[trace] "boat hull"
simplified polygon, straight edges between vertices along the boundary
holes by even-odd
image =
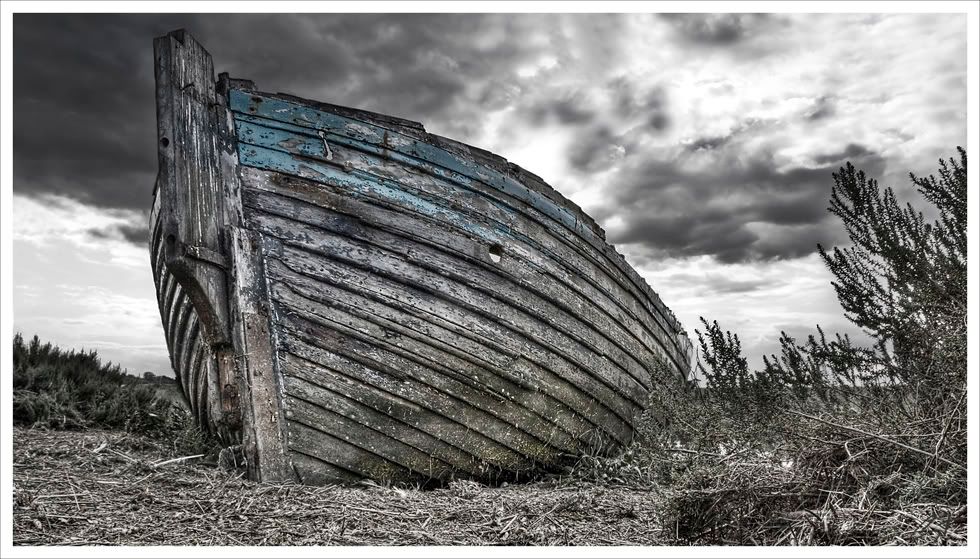
[[[158,40],[158,120],[165,143],[151,223],[151,249],[160,307],[174,368],[197,417],[230,444],[244,443],[251,478],[320,484],[374,479],[423,483],[461,477],[488,481],[520,478],[588,453],[607,453],[628,444],[652,391],[677,389],[690,367],[690,342],[672,313],[606,240],[596,222],[538,178],[490,153],[426,133],[419,124],[387,116],[255,91],[251,83],[223,78],[212,95],[188,98],[173,86],[191,75],[205,91],[210,58],[188,35],[172,34]],[[182,169],[204,161],[209,174]],[[165,155],[176,159],[172,173],[164,173]],[[198,211],[202,198],[210,212]],[[196,125],[194,109],[204,110]]]

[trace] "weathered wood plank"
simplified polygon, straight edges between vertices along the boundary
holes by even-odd
[[[290,420],[287,425],[290,450],[298,451],[349,471],[362,478],[384,481],[393,480],[409,480],[415,478],[411,470],[388,460],[379,460],[377,455],[361,448],[343,437],[324,432],[313,426],[307,425],[296,420]]]
[[[289,423],[295,421],[337,438],[342,438],[350,444],[362,450],[378,464],[392,463],[409,470],[412,481],[424,482],[434,479],[446,479],[453,476],[456,470],[448,464],[432,457],[431,455],[371,427],[340,412],[336,407],[344,402],[334,398],[330,393],[300,381],[294,381],[287,385],[290,390],[286,403],[286,412]],[[337,457],[338,462],[344,457]]]
[[[225,199],[220,171],[218,126],[211,56],[192,38],[181,31],[156,39],[154,43],[156,78],[159,165],[157,195],[161,199],[160,216],[167,268],[181,283],[200,317],[205,337],[211,345],[226,344],[230,342],[225,277],[222,267],[198,255],[203,254],[224,254],[221,230],[223,219]]]
[[[547,463],[560,451],[546,441],[538,438],[522,430],[520,425],[515,425],[499,417],[489,409],[494,402],[486,401],[483,406],[472,394],[445,391],[446,379],[401,349],[377,346],[376,339],[357,331],[357,325],[346,324],[309,312],[309,308],[289,308],[285,313],[292,319],[290,326],[315,332],[327,349],[356,360],[395,378],[404,395],[417,403],[426,402],[443,415],[469,427],[511,450],[517,455],[536,461]]]
[[[180,322],[181,313],[190,307],[189,303],[186,299],[184,292],[176,281],[171,282],[172,291],[169,297],[169,301],[166,307],[164,307],[164,320],[163,324],[166,336],[176,344],[173,349],[175,353],[179,353],[179,341],[184,332],[183,327],[184,323]],[[184,317],[189,316],[189,313],[184,313]]]
[[[194,313],[191,305],[184,297],[178,297],[181,302],[177,313],[170,314],[171,324],[175,325],[172,329],[168,329],[167,334],[167,338],[171,353],[175,356],[182,356],[187,349],[188,345],[194,342],[187,337],[188,326]],[[185,372],[180,370],[180,367],[175,365],[173,368],[178,377],[184,376]]]
[[[198,381],[201,369],[205,366],[202,359],[204,341],[199,335],[199,323],[195,313],[190,313],[191,320],[188,321],[186,329],[179,333],[181,340],[181,353],[178,354],[179,360],[175,369],[190,389],[187,394],[196,417],[201,419],[206,417],[200,401],[201,386]],[[207,429],[212,431],[212,426],[207,423]]]
[[[202,386],[198,380],[205,374],[204,372],[211,357],[210,353],[206,351],[206,343],[200,335],[196,335],[185,343],[191,348],[190,366],[182,372],[187,384],[190,388],[185,392],[191,403],[191,408],[200,425],[207,432],[214,433],[216,427],[208,421],[209,417],[207,413],[206,402],[202,397],[203,393]]]
[[[191,341],[175,342],[185,336],[178,327],[190,311],[179,312],[176,305],[192,307],[196,335],[202,338],[197,350],[203,352],[202,365],[188,372],[189,359],[174,359],[174,367],[184,379],[184,391],[203,424],[214,427],[224,442],[231,444],[237,441],[241,423],[235,362],[231,343],[227,275],[228,259],[224,226],[242,222],[237,182],[238,162],[233,120],[216,93],[211,58],[199,43],[181,30],[154,40],[159,166],[151,224],[151,253],[155,276],[174,280],[161,279],[157,285],[168,284],[161,311],[172,354],[189,348]],[[181,289],[177,298],[172,291],[178,283]]]
[[[588,352],[563,351],[560,334],[526,316],[522,316],[511,308],[486,298],[472,297],[463,288],[439,276],[420,272],[418,278],[399,269],[393,272],[382,257],[353,260],[321,253],[315,259],[288,245],[280,258],[285,264],[301,272],[316,274],[319,267],[321,273],[343,273],[345,268],[360,268],[380,277],[384,277],[400,283],[403,290],[410,289],[413,284],[424,286],[429,299],[438,298],[466,311],[461,323],[465,325],[499,323],[503,329],[487,326],[489,335],[497,334],[497,339],[509,342],[513,351],[544,364],[568,379],[575,386],[589,394],[594,408],[596,398],[604,402],[610,412],[616,415],[624,415],[631,405],[628,392],[616,388],[615,384],[601,381],[603,377],[595,376],[595,365],[607,368],[612,365]],[[444,307],[447,305],[436,305],[432,308]],[[590,376],[588,367],[593,367]]]
[[[305,126],[326,133],[341,132],[334,139],[339,142],[356,141],[368,146],[379,146],[379,150],[387,151],[389,157],[409,157],[424,161],[432,165],[434,174],[444,170],[492,185],[502,191],[523,200],[584,237],[598,237],[600,230],[593,220],[581,212],[574,212],[536,191],[529,189],[504,173],[475,163],[431,144],[369,124],[272,97],[237,91],[231,91],[230,98],[232,110],[245,116],[252,115],[295,125]]]
[[[481,314],[470,312],[410,285],[398,283],[378,275],[324,259],[294,259],[291,265],[277,258],[269,260],[270,270],[278,277],[284,277],[285,273],[304,274],[319,278],[325,283],[342,284],[378,301],[386,308],[398,310],[431,324],[437,324],[454,333],[455,337],[448,341],[464,345],[461,340],[468,339],[473,343],[465,344],[467,348],[478,346],[504,356],[499,368],[507,368],[506,376],[514,382],[527,387],[533,387],[553,399],[544,405],[556,422],[568,419],[567,430],[580,436],[596,428],[605,428],[614,438],[629,437],[629,427],[613,413],[605,412],[594,396],[583,391],[581,387],[566,380],[562,375],[581,375],[576,368],[559,355]],[[552,372],[549,367],[557,369],[559,373]],[[290,272],[280,271],[281,267]]]
[[[319,227],[350,221],[350,214],[355,215],[359,224],[397,235],[398,239],[392,246],[403,247],[404,253],[412,253],[411,244],[422,243],[448,255],[448,259],[458,263],[461,274],[472,275],[486,285],[527,291],[563,312],[572,320],[580,319],[584,326],[578,329],[592,332],[592,337],[604,337],[620,349],[619,358],[626,361],[634,361],[635,370],[654,361],[656,357],[675,348],[669,340],[656,339],[643,329],[636,319],[616,313],[616,309],[602,305],[607,300],[603,294],[592,292],[585,294],[573,287],[578,276],[547,267],[548,258],[535,258],[516,241],[500,245],[500,254],[495,262],[489,255],[491,243],[475,241],[451,224],[420,217],[407,208],[402,211],[395,211],[343,198],[338,194],[322,191],[308,198],[288,196],[287,189],[254,177],[246,171],[243,201],[254,214],[269,213]],[[345,225],[351,237],[368,240],[372,232],[356,230]],[[637,379],[646,386],[650,382],[646,374]],[[345,212],[339,219],[334,216],[339,206]]]
[[[536,395],[533,389],[511,386],[509,394],[494,390],[492,385],[472,382],[471,378],[479,378],[481,372],[478,367],[461,362],[427,343],[399,334],[392,324],[377,324],[341,300],[334,300],[327,304],[312,299],[309,292],[299,294],[296,286],[291,286],[287,291],[275,290],[276,300],[292,308],[303,307],[313,314],[353,330],[350,336],[377,348],[380,356],[389,354],[403,359],[408,366],[400,368],[403,374],[411,375],[413,379],[441,393],[461,401],[464,406],[480,410],[497,418],[500,428],[508,432],[512,430],[532,438],[519,437],[514,444],[530,447],[539,444],[554,448],[556,452],[573,452],[578,450],[573,438],[549,418],[544,418],[518,402],[533,399]],[[493,377],[483,371],[485,378]]]
[[[238,367],[234,351],[231,347],[223,346],[214,350],[214,374],[211,387],[213,391],[209,391],[209,405],[212,411],[212,420],[219,428],[222,434],[220,439],[232,443],[241,442],[242,418]]]
[[[555,349],[581,365],[584,371],[641,407],[645,404],[646,390],[635,378],[621,369],[620,365],[594,350],[593,340],[583,340],[570,324],[560,322],[563,318],[560,312],[548,317],[534,312],[542,307],[541,301],[532,301],[527,293],[520,292],[502,296],[497,288],[460,273],[458,263],[443,262],[431,252],[426,252],[424,257],[407,259],[398,254],[326,229],[313,228],[307,225],[269,215],[253,217],[252,224],[265,234],[282,237],[285,243],[363,268],[374,270],[402,279],[403,283],[426,285],[439,290],[443,294],[471,307],[483,307],[485,311],[502,322],[512,325],[529,338]],[[622,414],[625,406],[619,406],[612,411]],[[643,370],[634,374],[645,374]]]
[[[293,481],[296,474],[289,462],[286,450],[284,420],[280,407],[282,396],[278,366],[273,344],[275,337],[271,327],[261,241],[255,233],[239,228],[231,228],[231,261],[235,271],[231,292],[234,298],[232,321],[234,326],[234,340],[238,358],[238,391],[242,395],[243,439],[250,477],[262,481]]]
[[[371,383],[360,381],[361,373],[368,374],[366,368],[342,357],[304,343],[297,338],[290,340],[287,351],[282,356],[282,366],[285,382],[295,379],[331,392],[353,403],[350,408],[358,407],[361,417],[375,417],[402,440],[426,449],[435,457],[452,465],[460,471],[485,478],[493,465],[480,458],[500,448],[493,443],[482,444],[483,438],[470,436],[465,428],[439,415],[396,394],[387,392]],[[373,419],[362,419],[371,425]]]
[[[391,177],[395,176],[402,180],[410,174],[412,167],[422,168],[426,172],[415,175],[430,178],[456,181],[458,194],[464,195],[469,191],[477,190],[490,195],[494,190],[481,189],[472,176],[449,173],[425,160],[395,157],[387,145],[378,146],[366,140],[354,140],[337,132],[345,129],[341,127],[330,130],[320,129],[310,124],[305,117],[294,118],[292,125],[277,112],[289,113],[283,109],[278,109],[276,114],[263,119],[254,113],[235,113],[242,129],[240,149],[244,157],[243,162],[255,166],[302,172],[308,170],[324,171],[323,145],[328,141],[337,146],[335,157],[331,157],[331,162],[347,169],[380,168],[362,163],[373,154],[375,160],[387,162],[380,175]],[[620,277],[644,294],[641,300],[659,315],[663,315],[675,333],[684,334],[673,314],[616,250],[598,239],[578,234],[573,230],[571,235],[562,233],[562,227],[545,226],[546,230],[558,233],[566,240],[581,247],[580,242],[584,240],[612,267],[605,272],[613,277]],[[515,166],[508,166],[508,173],[514,172],[532,182],[537,192],[555,192],[537,177]],[[295,164],[264,151],[269,148],[308,158],[306,163]],[[528,204],[517,209],[532,216],[542,209],[534,203],[529,203],[526,197],[517,195],[516,198]],[[690,345],[685,334],[678,339],[685,347],[683,354]],[[259,122],[263,127],[257,130],[249,130],[246,126]],[[497,199],[502,194],[513,196],[513,192],[497,189]],[[260,148],[256,150],[244,147],[248,142]]]
[[[307,256],[291,257],[296,248],[285,247],[282,255],[271,261],[274,267],[277,259],[296,272],[316,275],[331,276],[351,286],[356,286],[364,292],[371,292],[369,285],[383,285],[382,292],[387,300],[399,300],[430,312],[430,318],[437,315],[452,319],[460,326],[482,334],[490,347],[498,345],[520,357],[512,362],[512,374],[537,384],[537,388],[552,395],[594,426],[621,442],[628,442],[632,434],[628,415],[640,411],[630,401],[589,374],[568,355],[556,350],[552,344],[538,340],[541,331],[533,331],[537,336],[528,337],[527,331],[500,319],[501,314],[487,313],[484,305],[478,306],[462,302],[446,295],[447,290],[436,284],[434,289],[426,291],[407,283],[400,283],[384,272],[362,270],[345,262],[337,262],[321,258],[313,260]],[[559,408],[553,411],[552,415],[561,413]]]
[[[353,484],[364,478],[359,475],[314,457],[295,451],[291,451],[288,458],[293,467],[296,476],[300,483],[311,485]]]
[[[408,425],[330,389],[302,379],[296,376],[284,376],[285,387],[291,398],[296,398],[343,416],[355,424],[375,432],[365,436],[374,441],[370,450],[387,455],[386,447],[394,447],[396,456],[392,460],[400,463],[427,477],[445,479],[453,477],[460,472],[466,475],[478,475],[482,473],[478,463],[470,456]],[[288,408],[298,419],[307,423],[314,422],[315,418],[304,419],[300,408]],[[402,453],[410,456],[410,462],[401,462],[398,449]],[[447,459],[442,458],[448,453],[453,455]]]
[[[400,165],[389,159],[337,146],[333,150],[335,159],[351,163],[353,167],[378,181],[395,180],[401,188],[420,196],[430,196],[446,205],[468,223],[475,223],[506,238],[502,248],[548,274],[557,281],[567,283],[625,324],[628,317],[636,321],[637,327],[629,331],[650,336],[649,325],[658,324],[663,332],[673,334],[675,326],[660,312],[650,314],[650,301],[633,286],[623,274],[592,247],[569,235],[560,235],[561,231],[543,226],[532,211],[528,213],[493,197],[493,191],[477,182],[466,189],[420,171]],[[366,198],[374,203],[399,204],[401,199],[373,197],[371,192],[359,192],[347,184],[335,191],[329,181],[317,183],[298,178],[277,177],[271,172],[245,167],[242,173],[251,188],[266,190],[328,207],[347,209],[347,205],[337,202],[337,198]],[[352,200],[351,210],[363,218],[372,209]]]
[[[218,434],[222,434],[221,425],[215,423],[212,405],[212,401],[210,397],[214,385],[211,381],[214,374],[215,364],[214,359],[202,359],[200,368],[196,369],[197,386],[199,387],[199,408],[201,415],[200,422],[210,426],[210,432]],[[203,355],[210,353],[207,347],[207,342],[202,340],[198,351]],[[229,443],[232,441],[224,441],[223,442]]]
[[[578,284],[596,283],[628,312],[641,314],[644,318],[631,321],[633,327],[624,333],[619,323],[613,322],[624,336],[645,335],[643,341],[651,351],[668,355],[680,370],[689,358],[676,343],[676,328],[668,324],[660,313],[652,313],[650,300],[632,288],[624,288],[625,276],[615,281],[618,272],[607,263],[598,268],[597,259],[603,256],[583,254],[580,246],[571,248],[556,240],[550,240],[550,232],[532,223],[518,212],[501,215],[498,222],[489,222],[487,205],[471,207],[473,200],[457,189],[442,187],[415,194],[400,182],[377,176],[362,176],[356,171],[348,172],[313,161],[292,161],[288,152],[281,152],[299,176],[314,179],[322,185],[319,189],[305,188],[302,180],[291,180],[271,174],[261,175],[246,167],[243,171],[243,178],[251,189],[262,190],[276,189],[277,182],[283,184],[276,192],[293,191],[296,198],[306,197],[313,204],[336,208],[359,217],[369,209],[353,200],[345,203],[335,197],[360,199],[385,206],[405,215],[429,217],[436,226],[425,232],[437,236],[440,229],[458,229],[457,238],[471,237],[507,252],[540,269],[549,264],[551,269],[543,269],[553,280],[533,284],[574,286]],[[550,248],[540,248],[549,252],[538,255],[532,247],[550,242]],[[475,257],[489,260],[485,246]],[[601,297],[586,299],[597,304],[602,302]],[[651,325],[660,325],[660,330],[656,332],[650,330]],[[244,195],[248,204],[249,192],[247,188]],[[642,299],[646,306],[637,306]],[[260,152],[267,148],[254,148]],[[609,307],[600,310],[608,313]],[[370,213],[363,218],[370,220]]]
[[[378,351],[361,341],[348,336],[336,327],[341,325],[328,324],[306,317],[295,316],[291,324],[283,327],[290,335],[288,351],[390,394],[397,396],[402,412],[408,411],[406,403],[431,412],[415,415],[416,426],[428,432],[437,433],[456,446],[476,455],[482,460],[505,469],[530,470],[534,464],[533,460],[507,443],[507,437],[498,420],[482,411],[459,405],[459,401],[439,393],[426,385],[411,378],[402,372],[403,368],[413,366],[404,359]]]
[[[190,319],[185,330],[178,334],[184,339],[181,343],[182,351],[179,355],[179,361],[175,369],[178,375],[182,376],[189,389],[187,395],[192,405],[192,409],[202,426],[206,425],[209,431],[213,428],[206,420],[207,416],[202,405],[200,375],[201,370],[204,366],[202,362],[196,366],[191,366],[196,354],[201,353],[203,341],[199,334],[199,321],[196,313],[190,313]]]
[[[163,294],[163,302],[160,308],[162,314],[163,326],[167,335],[171,335],[171,326],[170,321],[174,315],[174,305],[178,293],[182,292],[176,279],[172,275],[165,271],[168,281],[165,282],[165,291]]]
[[[547,395],[537,384],[525,378],[519,378],[509,371],[519,357],[509,357],[498,366],[474,358],[472,353],[458,351],[448,342],[459,341],[454,334],[427,321],[420,321],[348,290],[275,267],[274,260],[272,271],[278,281],[282,281],[305,299],[321,303],[321,309],[326,313],[358,320],[358,330],[376,339],[381,346],[391,345],[425,362],[429,368],[447,377],[443,385],[443,390],[462,398],[479,408],[488,400],[492,402],[486,409],[529,432],[560,447],[567,452],[579,450],[573,434],[581,431],[581,424],[571,419],[572,413],[563,413],[560,402]],[[487,348],[471,343],[471,352],[486,352]]]

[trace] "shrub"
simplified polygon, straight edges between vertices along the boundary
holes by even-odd
[[[828,337],[820,327],[802,343],[783,332],[780,355],[766,356],[761,370],[751,371],[742,353],[738,336],[702,318],[702,329],[697,332],[703,362],[697,365],[707,384],[673,401],[659,403],[673,419],[658,446],[670,459],[664,479],[673,485],[663,519],[681,542],[756,544],[870,544],[893,543],[941,544],[965,543],[966,467],[966,154],[959,148],[959,160],[940,161],[939,177],[910,178],[937,217],[930,222],[911,204],[900,205],[892,189],[884,189],[849,164],[835,174],[829,211],[841,219],[852,245],[818,252],[834,276],[833,285],[847,317],[874,340],[868,348],[857,345],[847,336]]]
[[[175,442],[175,447],[191,449],[207,447],[213,444],[208,434],[201,432],[185,407],[169,399],[156,397],[161,383],[172,382],[161,377],[152,376],[137,377],[126,374],[118,365],[102,364],[96,352],[65,351],[48,343],[43,344],[36,335],[27,344],[18,333],[13,339],[13,421],[17,425],[65,429],[102,428],[123,430]]]

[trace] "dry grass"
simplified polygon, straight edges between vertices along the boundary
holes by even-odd
[[[456,482],[444,489],[429,491],[380,487],[347,488],[256,484],[243,479],[241,473],[221,469],[203,458],[161,464],[175,457],[172,450],[152,440],[116,431],[73,432],[18,429],[14,430],[14,545],[659,545],[673,534],[663,534],[655,519],[662,504],[661,494],[648,487],[610,487],[577,481],[555,480],[493,488],[470,482]]]
[[[759,454],[736,457],[699,453],[688,457],[686,471],[673,488],[664,491],[665,503],[661,523],[673,527],[678,540],[697,545],[907,545],[930,546],[966,545],[967,539],[967,509],[965,501],[965,478],[956,470],[936,470],[905,449],[873,437],[839,437],[840,433],[816,430],[814,438],[795,456],[776,459]]]

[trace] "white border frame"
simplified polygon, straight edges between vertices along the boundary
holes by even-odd
[[[975,372],[969,379],[968,414],[968,440],[976,441],[968,449],[969,488],[968,545],[963,547],[928,548],[924,547],[853,548],[683,547],[409,547],[193,547],[185,546],[121,547],[12,547],[12,415],[9,408],[12,400],[11,370],[12,308],[12,76],[13,14],[20,12],[166,13],[333,12],[509,12],[513,13],[666,12],[966,13],[968,30],[968,108],[967,153],[975,169],[978,161],[978,101],[980,97],[980,45],[978,41],[979,2],[960,1],[820,2],[815,1],[787,2],[760,1],[742,2],[638,2],[608,1],[451,2],[443,1],[393,2],[233,1],[170,1],[127,2],[102,0],[85,2],[52,1],[46,2],[6,1],[0,4],[0,116],[0,316],[0,435],[0,557],[193,557],[197,556],[243,558],[286,554],[298,557],[340,556],[349,557],[404,556],[415,557],[587,557],[598,556],[635,557],[657,556],[712,557],[926,557],[980,557],[977,466],[978,462],[978,401],[976,372],[980,370],[980,346],[977,339],[979,278],[977,244],[980,239],[980,193],[976,171],[969,175],[968,205],[970,244],[968,251],[968,369]]]

